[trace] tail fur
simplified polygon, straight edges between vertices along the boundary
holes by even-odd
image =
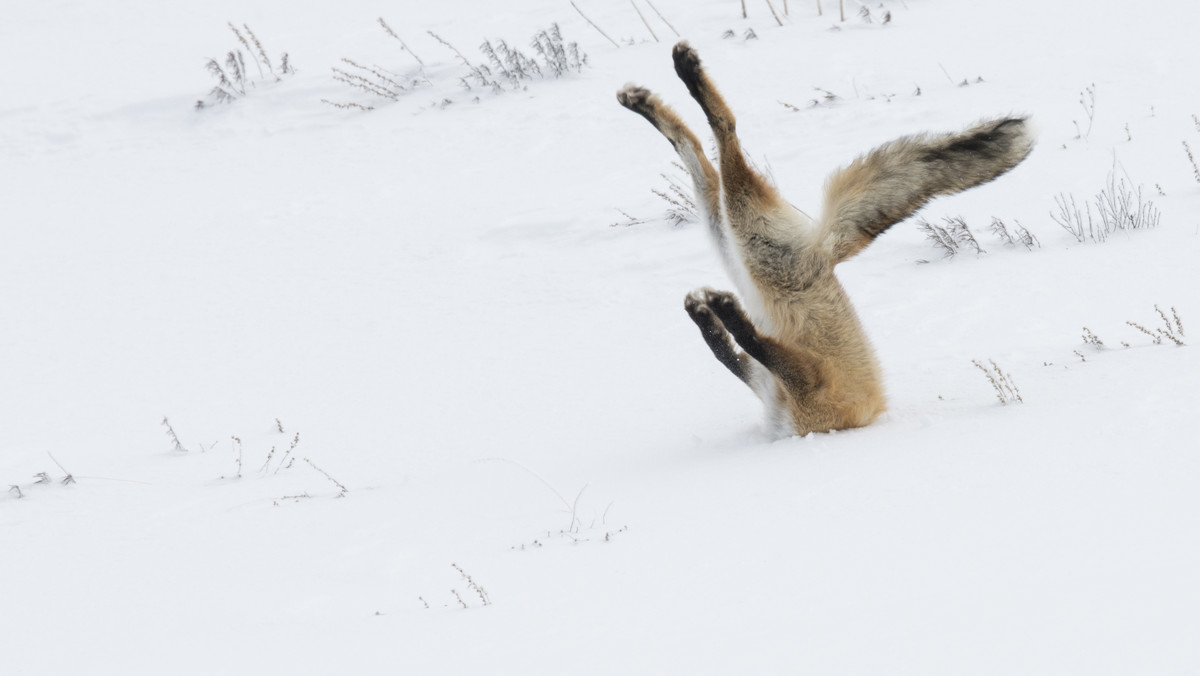
[[[984,122],[957,134],[907,136],[880,146],[835,173],[827,180],[822,226],[836,261],[852,257],[892,225],[908,217],[935,196],[953,194],[991,181],[1019,164],[1032,151],[1034,140],[1025,117],[1008,117]]]

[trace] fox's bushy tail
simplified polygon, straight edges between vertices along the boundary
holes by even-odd
[[[856,159],[848,166],[834,173],[826,182],[824,208],[821,223],[824,237],[829,238],[836,260],[841,261],[856,254],[890,226],[908,217],[935,196],[956,193],[993,180],[1018,165],[1031,151],[1035,142],[1025,117],[1008,117],[983,122],[957,134],[907,136],[887,143]]]

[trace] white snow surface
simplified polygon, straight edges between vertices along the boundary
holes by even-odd
[[[615,91],[630,80],[656,90],[707,140],[703,117],[671,68],[672,31],[643,0],[636,3],[661,41],[654,41],[629,3],[576,0],[618,49],[562,0],[296,3],[268,0],[173,3],[16,0],[0,25],[0,547],[0,672],[12,674],[1189,674],[1200,672],[1200,452],[1197,434],[1200,316],[1200,184],[1181,142],[1200,152],[1195,3],[871,1],[869,25],[851,0],[843,24],[834,1],[793,3],[748,1],[749,19],[732,0],[655,0],[654,5],[696,49],[736,114],[746,151],[798,207],[816,215],[826,174],[885,140],[920,131],[952,131],[993,115],[1030,114],[1040,133],[1027,162],[992,184],[929,204],[920,215],[932,222],[961,214],[987,251],[942,258],[910,219],[837,270],[882,360],[891,409],[867,429],[773,440],[764,432],[761,404],[712,357],[681,305],[694,287],[731,288],[700,224],[670,225],[658,196],[675,154],[653,128],[615,103]],[[588,55],[582,72],[501,92],[458,84],[467,70],[430,30],[480,64],[485,37],[520,47],[553,22]],[[1162,214],[1159,226],[1080,244],[1049,217],[1059,194],[1090,201],[1112,174],[1138,187]],[[250,25],[273,60],[286,50],[298,72],[275,83],[257,77],[239,101],[193,109],[215,83],[203,66],[238,45],[226,22]],[[331,79],[343,56],[413,78],[417,62],[375,23],[382,15],[424,63],[429,82],[389,102]],[[993,360],[1012,377],[1024,401],[1003,405],[971,360]],[[1181,317],[1187,346],[1155,342],[1126,323],[1163,327],[1154,305]],[[1030,229],[1041,248],[1007,247],[987,231],[993,216]],[[321,99],[376,106],[371,112],[335,108]],[[1083,341],[1083,326],[1105,341],[1101,351]],[[1092,122],[1080,98],[1094,88]]]

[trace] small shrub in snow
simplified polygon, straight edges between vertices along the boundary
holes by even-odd
[[[667,182],[666,190],[654,189],[650,191],[664,201],[668,206],[666,213],[666,219],[676,226],[699,221],[697,209],[692,191],[686,187],[677,179],[665,173],[659,175]],[[686,171],[679,163],[672,163],[680,169]]]
[[[296,432],[288,449],[277,464],[272,475],[276,474],[282,469],[289,469],[295,461],[290,457],[300,440],[299,432]],[[242,478],[243,460],[243,450],[241,437],[235,435],[230,436],[234,456],[234,461],[237,468],[236,478]],[[270,469],[270,465],[276,453],[276,446],[271,446],[266,455],[264,463],[258,470],[258,474],[264,474]],[[282,424],[276,419],[276,430],[282,430]],[[288,498],[297,496],[284,496]],[[310,497],[306,495],[302,497]]]
[[[977,254],[987,253],[981,246],[961,216],[947,217],[943,219],[944,225],[939,225],[931,223],[922,218],[917,221],[918,229],[923,232],[934,247],[942,251],[944,257],[952,257],[964,250],[972,250]]]
[[[208,102],[198,99],[194,107],[201,109],[212,103],[228,103],[247,95],[249,89],[257,88],[260,83],[272,83],[279,82],[283,76],[293,74],[295,69],[290,65],[288,54],[283,52],[277,66],[270,60],[261,42],[246,23],[242,25],[245,34],[230,22],[228,26],[244,49],[236,48],[226,53],[223,64],[214,58],[210,58],[206,64],[206,69],[218,82],[209,93]],[[246,54],[250,55],[249,62],[255,66],[259,76],[257,80],[248,72]]]
[[[1141,324],[1131,321],[1125,322],[1130,326],[1149,336],[1155,344],[1161,344],[1164,338],[1180,346],[1184,346],[1183,338],[1186,337],[1181,320],[1175,308],[1171,307],[1173,322],[1159,306],[1155,304],[1154,309],[1163,321],[1164,327],[1151,331]]]
[[[989,228],[993,234],[999,238],[1003,244],[1014,247],[1018,242],[1028,250],[1041,247],[1040,242],[1031,232],[1018,222],[1014,221],[1015,226],[1011,233],[1003,220],[994,216]]]
[[[522,89],[525,81],[563,76],[572,71],[579,73],[587,62],[587,56],[579,48],[577,42],[565,43],[556,22],[550,28],[536,32],[530,42],[530,46],[541,60],[533,58],[502,40],[485,40],[480,46],[480,50],[488,59],[490,64],[472,64],[468,58],[450,43],[431,31],[427,31],[429,35],[452,51],[463,65],[468,68],[468,76],[460,78],[460,83],[469,91],[473,84],[499,92],[504,90],[506,84],[512,90]]]
[[[276,475],[282,470],[291,469],[295,463],[294,452],[300,442],[300,432],[294,432],[289,446],[276,462],[277,446],[272,444],[257,472],[261,476]],[[232,478],[242,479],[246,459],[242,439],[237,435],[230,435],[233,462],[236,469],[233,477],[220,476],[221,479]],[[313,470],[323,476],[339,490],[334,497],[343,498],[348,496],[349,489],[329,473],[306,457],[301,459]],[[165,416],[161,424],[166,428],[175,450],[187,452]],[[276,499],[275,504],[277,507],[280,500],[290,500],[297,501],[314,497],[307,490],[298,494],[286,495]],[[276,417],[273,428],[275,433],[284,434],[282,422]],[[74,478],[63,469],[66,476],[61,482],[65,484],[74,483]],[[201,445],[202,450],[213,450],[215,443],[208,449]]]
[[[478,596],[483,606],[491,605],[490,598],[485,589],[476,583],[471,576],[466,573],[463,569],[453,562],[451,566],[457,571],[467,584],[470,589]]]
[[[674,226],[678,226],[699,221],[699,217],[692,189],[673,175],[664,172],[659,174],[666,183],[665,188],[652,188],[651,192],[668,205],[663,217]],[[617,209],[627,220],[610,224],[610,227],[639,225],[655,219],[635,218],[624,211]],[[678,170],[686,172],[686,168],[677,162],[671,162]]]
[[[459,566],[455,563],[451,563],[450,565],[467,585],[468,589],[479,599],[479,605],[485,607],[492,604],[490,597],[486,590]],[[458,606],[463,609],[470,609],[471,607],[456,588],[451,588],[449,591]],[[420,594],[417,598],[425,609],[431,609],[430,603]],[[442,607],[448,607],[444,603]]]
[[[65,486],[77,483],[72,474],[65,469],[51,454],[48,454],[51,459],[65,475],[57,482]],[[48,472],[43,471],[33,475],[34,481],[31,485],[53,484],[54,480]],[[20,484],[9,484],[8,493],[12,495],[17,499],[24,499],[28,494],[22,488]]]
[[[1083,335],[1082,335],[1084,343],[1091,345],[1098,351],[1102,350],[1104,347],[1103,341],[1086,327],[1082,327]]]
[[[1114,172],[1109,172],[1106,186],[1095,197],[1092,203],[1085,203],[1084,210],[1080,211],[1073,195],[1060,193],[1055,199],[1057,209],[1050,214],[1052,219],[1081,243],[1086,241],[1103,242],[1112,234],[1117,232],[1153,228],[1159,223],[1160,213],[1151,201],[1143,199],[1140,185],[1135,192],[1124,179],[1116,179]],[[1093,203],[1097,211],[1094,218],[1092,211]]]
[[[866,5],[862,5],[858,13],[859,17],[866,23],[870,24],[876,22],[876,17],[872,14],[870,10]],[[878,20],[881,25],[885,25],[889,24],[892,18],[891,14],[889,10],[884,10]]]
[[[522,89],[528,81],[561,77],[573,71],[579,73],[587,62],[587,57],[574,42],[566,43],[557,24],[552,24],[550,28],[539,31],[529,40],[532,56],[503,40],[486,40],[479,46],[487,62],[476,64],[451,43],[432,31],[426,31],[429,36],[451,51],[457,60],[467,68],[467,74],[457,79],[466,90],[489,88],[495,92]],[[378,65],[365,65],[347,57],[342,59],[343,66],[332,68],[334,79],[379,98],[396,102],[404,93],[432,83],[425,73],[425,64],[381,17],[379,23],[417,62],[418,70],[401,74]],[[338,102],[322,99],[324,103],[345,109],[373,110],[375,106],[351,102]],[[441,108],[453,102],[443,99]]]
[[[1004,372],[994,361],[989,359],[991,370],[976,359],[971,362],[984,374],[995,391],[1000,403],[1005,405],[1011,401],[1023,402],[1018,388],[1012,380],[1011,375]]]
[[[821,96],[819,98],[809,99],[810,107],[816,107],[825,104],[827,105],[832,104],[840,99],[840,97],[831,91],[818,87],[813,87],[815,91],[819,92]]]
[[[398,100],[402,94],[422,86],[431,84],[424,71],[424,62],[391,27],[383,18],[379,17],[377,21],[383,30],[400,44],[402,50],[409,54],[416,63],[416,70],[408,70],[403,75],[378,65],[363,66],[351,58],[342,58],[343,67],[332,67],[333,78],[353,88],[361,90],[377,97],[393,101]],[[322,102],[344,109],[373,110],[373,106],[350,102],[335,102],[322,98]]]
[[[523,81],[543,79],[549,76],[559,78],[573,71],[579,73],[587,62],[587,57],[575,42],[565,43],[558,25],[554,23],[550,28],[538,31],[530,40],[530,46],[540,60],[529,57],[519,49],[509,46],[504,40],[497,40],[494,46],[490,40],[485,40],[480,46],[480,51],[488,57],[495,73],[506,81],[512,90],[523,88]]]

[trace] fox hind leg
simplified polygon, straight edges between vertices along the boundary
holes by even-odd
[[[702,67],[698,54],[685,40],[675,44],[672,52],[676,73],[703,110],[717,141],[721,177],[727,214],[734,229],[748,226],[763,208],[781,201],[773,187],[748,165],[744,157],[736,131],[736,118]]]

